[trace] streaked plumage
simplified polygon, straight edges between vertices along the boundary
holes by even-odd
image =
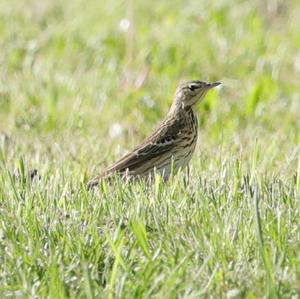
[[[151,135],[147,138],[131,152],[126,155],[111,166],[106,169],[98,176],[91,180],[88,184],[88,189],[98,184],[100,179],[108,177],[116,173],[125,174],[129,176],[145,177],[152,173],[156,169],[166,180],[170,176],[172,164],[174,172],[187,166],[191,158],[195,148],[197,140],[198,128],[198,122],[194,107],[197,102],[202,99],[208,90],[220,84],[219,82],[209,84],[199,80],[187,82],[178,87],[175,94],[175,98],[170,110],[165,118]]]

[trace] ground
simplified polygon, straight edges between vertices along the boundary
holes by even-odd
[[[5,0],[0,3],[0,291],[0,297],[99,298],[298,298],[300,293],[300,97],[299,92],[300,72],[299,27],[300,6],[297,0],[237,1],[178,1],[117,0],[113,1],[78,0],[70,1]],[[183,171],[165,183],[157,176],[153,184],[138,183],[128,184],[117,178],[111,186],[104,182],[96,191],[86,192],[86,181],[125,153],[149,134],[168,110],[177,84],[182,80],[198,79],[223,82],[221,88],[211,92],[197,108],[199,116],[199,141],[191,165],[190,180]],[[29,176],[33,169],[37,170],[36,175]]]

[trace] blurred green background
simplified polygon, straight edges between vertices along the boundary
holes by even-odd
[[[242,149],[245,153],[258,139],[264,149],[272,152],[272,157],[268,156],[268,167],[280,159],[277,170],[291,166],[299,150],[300,106],[299,93],[300,71],[300,6],[298,1],[145,1],[19,1],[10,0],[0,2],[0,108],[2,143],[11,148],[10,155],[18,148],[17,154],[35,153],[28,163],[40,162],[40,158],[61,163],[71,157],[92,172],[95,165],[104,165],[130,148],[148,134],[168,110],[176,87],[180,81],[193,79],[218,80],[224,83],[219,91],[210,93],[205,101],[198,106],[201,130],[200,151],[213,152],[216,146],[228,147],[232,154]]]

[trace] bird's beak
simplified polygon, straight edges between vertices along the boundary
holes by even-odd
[[[206,87],[207,89],[211,89],[215,87],[220,85],[222,83],[220,82],[215,82],[213,83],[208,83]]]

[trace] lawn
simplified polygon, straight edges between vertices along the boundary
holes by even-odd
[[[209,1],[201,0],[179,1],[115,0],[111,1],[79,0],[70,1],[2,0],[0,6],[0,298],[300,298],[300,70],[300,5],[298,0]],[[182,171],[165,183],[158,175],[152,185],[144,182],[126,183],[116,177],[111,185],[104,181],[98,189],[88,192],[85,187],[88,180],[131,149],[150,133],[168,111],[177,85],[182,81],[194,79],[223,82],[221,87],[209,93],[197,109],[199,117],[199,140],[191,164],[190,178]],[[31,178],[30,171],[37,169],[37,175]]]

